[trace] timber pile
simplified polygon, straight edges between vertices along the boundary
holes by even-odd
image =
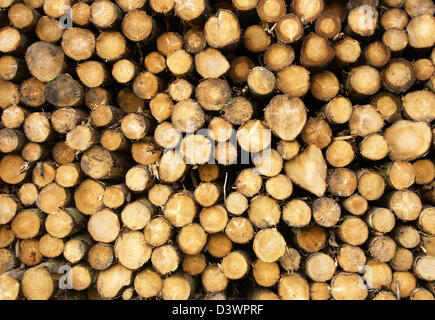
[[[435,185],[434,181],[435,55],[435,6],[432,0],[254,0],[94,0],[0,0],[0,153],[0,299],[374,299],[435,299]]]

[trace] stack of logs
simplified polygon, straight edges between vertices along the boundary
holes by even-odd
[[[0,299],[354,299],[435,299],[435,195],[434,170],[435,68],[435,6],[432,0],[223,0],[21,0],[0,0],[0,180]]]

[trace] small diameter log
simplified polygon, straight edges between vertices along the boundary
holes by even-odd
[[[123,209],[121,213],[121,219],[123,223],[127,227],[132,230],[141,230],[150,223],[151,216],[155,213],[155,209],[149,201],[145,199],[141,199],[127,204]],[[104,192],[106,193],[108,189]],[[103,201],[104,203],[104,196]]]
[[[26,136],[30,141],[39,143],[44,142],[48,140],[53,137],[53,131],[50,122],[51,114],[40,112],[35,112],[28,115],[25,120],[23,126],[24,132]]]
[[[214,118],[210,120],[208,128],[210,130],[209,134],[210,138],[217,142],[223,142],[228,141],[231,137],[233,133],[233,125],[224,119],[219,117],[214,117]]]
[[[311,220],[311,209],[305,201],[297,199],[293,199],[286,204],[283,209],[282,214],[282,220],[288,225],[292,227],[299,228],[307,226]]]
[[[358,181],[358,191],[363,197],[369,201],[377,200],[383,195],[385,188],[385,182],[381,175],[380,175],[373,170],[362,170],[357,173]]]
[[[61,239],[66,237],[72,235],[77,232],[85,225],[86,221],[83,215],[74,208],[65,208],[61,209],[57,209],[48,215],[45,221],[45,228],[48,233],[53,237]]]
[[[405,120],[398,120],[384,131],[384,137],[389,145],[390,147],[389,156],[391,160],[414,160],[422,156],[430,148],[432,134],[428,125],[423,122],[416,122]]]
[[[13,231],[11,230],[10,226],[6,225],[2,225],[0,228],[0,248],[4,248],[10,245],[15,239],[15,235]]]
[[[61,74],[52,81],[51,81],[46,85],[44,90],[44,94],[48,102],[58,107],[75,107],[82,103],[84,98],[84,92],[83,87],[68,74]]]
[[[250,90],[256,95],[262,97],[266,96],[272,93],[275,88],[276,81],[273,73],[267,69],[263,67],[255,67],[250,70],[247,78],[247,82]]]
[[[45,84],[37,79],[32,77],[22,82],[20,89],[20,101],[26,105],[35,108],[41,106],[45,102],[45,98],[44,94]]]
[[[171,83],[168,87],[168,95],[164,94],[159,94],[164,97],[169,95],[170,98],[176,101],[181,101],[190,98],[193,92],[193,85],[191,84],[186,80],[179,78],[181,79],[177,79]],[[166,105],[161,106],[164,108],[165,106]],[[156,97],[159,95],[158,93]]]
[[[405,189],[409,187],[414,184],[415,180],[415,175],[414,168],[410,162],[404,161],[395,161],[392,163],[387,163],[383,165],[379,172],[384,178],[388,186],[392,187],[399,190]]]
[[[315,282],[310,285],[310,299],[313,300],[329,300],[330,298],[330,289],[328,283]]]
[[[243,37],[243,44],[246,49],[250,52],[257,53],[264,52],[268,48],[271,43],[271,39],[269,35],[262,26],[258,25],[252,25],[247,28],[243,34],[242,39]]]
[[[3,80],[0,80],[0,91],[1,95],[0,102],[0,109],[4,109],[11,106],[16,105],[19,103],[19,91],[17,86],[11,82]]]
[[[384,30],[388,30],[394,28],[402,30],[405,28],[408,23],[409,19],[408,16],[404,10],[397,8],[391,8],[382,13],[381,20],[380,18],[380,23]]]
[[[112,27],[117,23],[120,18],[120,10],[113,2],[105,0],[97,0],[90,5],[90,20],[97,28],[104,29],[108,29]]]
[[[224,257],[219,265],[226,277],[231,280],[235,280],[243,278],[249,271],[249,261],[246,252],[240,251],[233,251]]]
[[[61,141],[57,143],[53,146],[52,152],[52,156],[56,163],[61,164],[65,164],[72,163],[76,158],[75,150],[71,148],[67,145],[65,141]],[[37,161],[41,157],[39,154]],[[25,160],[30,161],[29,157]],[[27,146],[31,145],[30,142]],[[30,148],[34,150],[34,147]],[[34,145],[38,145],[33,143],[32,143]],[[23,150],[24,152],[24,147]]]
[[[192,23],[199,22],[203,16],[207,14],[210,9],[208,2],[205,0],[189,0],[187,3],[179,0],[175,0],[175,4],[174,9],[176,15],[184,22],[190,22]]]
[[[417,276],[419,278],[426,281],[434,281],[435,279],[434,264],[435,266],[435,257],[430,255],[422,255],[424,256],[419,256],[415,258],[413,269],[414,272]]]
[[[434,16],[427,14],[422,14],[412,18],[408,24],[406,29],[408,36],[410,46],[417,49],[424,48],[432,47],[434,45],[435,39],[433,35],[430,31],[435,25]]]
[[[8,153],[20,151],[23,146],[25,142],[25,138],[24,134],[20,131],[15,129],[3,128],[4,129],[0,129],[0,151],[4,153]]]
[[[271,227],[277,225],[280,219],[281,215],[281,211],[277,202],[273,199],[267,196],[261,195],[251,199],[248,214],[249,218],[252,223],[256,228],[263,229]]]
[[[302,100],[298,98],[290,98],[285,95],[278,95],[272,98],[265,110],[265,118],[266,124],[270,127],[274,134],[281,138],[281,139],[289,141],[294,139],[302,130],[307,118],[305,106]]]
[[[363,271],[366,264],[366,257],[364,251],[360,247],[352,246],[348,244],[344,244],[346,245],[341,246],[336,257],[338,265],[344,270],[342,271],[349,272],[358,273]]]
[[[383,69],[381,73],[382,82],[386,88],[390,91],[394,93],[399,93],[404,92],[411,88],[415,81],[416,77],[415,69],[412,63],[407,60],[403,58],[396,58],[391,60]]]
[[[286,5],[284,0],[260,0],[257,5],[256,9],[258,15],[260,19],[261,20],[267,23],[273,23],[275,22],[286,13]]]
[[[320,149],[314,145],[309,145],[306,150],[294,158],[286,162],[285,167],[285,171],[287,175],[292,181],[294,183],[319,197],[323,196],[323,195],[326,190],[326,171],[327,167]],[[314,173],[312,168],[317,168]]]
[[[116,31],[104,31],[106,32],[101,32],[97,39],[96,38],[95,50],[98,56],[102,59],[106,61],[114,61],[122,58],[126,51],[127,44],[125,39],[121,33]]]
[[[107,150],[99,146],[94,146],[86,151],[83,155],[81,159],[81,168],[84,173],[88,176],[94,179],[111,179],[121,177],[124,173],[124,167],[120,166],[123,162],[119,154],[113,154]]]
[[[394,231],[394,237],[397,243],[401,246],[408,249],[412,249],[416,247],[420,244],[421,238],[418,230],[412,226],[408,225],[403,225],[396,227]]]
[[[153,178],[149,169],[148,166],[142,165],[137,165],[132,167],[126,172],[125,177],[125,183],[128,188],[129,189],[134,192],[141,192],[150,187],[153,182]]]
[[[245,56],[239,56],[231,61],[231,66],[229,71],[229,75],[232,81],[236,83],[242,83],[246,82],[248,74],[249,74],[249,70],[255,66],[251,59]]]
[[[99,295],[105,298],[111,299],[115,297],[124,286],[128,286],[131,282],[132,272],[131,270],[123,267],[120,263],[116,263],[116,264],[105,270],[99,273],[96,284],[98,291]]]
[[[108,209],[104,209],[92,215],[88,222],[87,228],[89,233],[95,241],[106,243],[112,242],[117,238],[120,228],[119,220],[117,215],[112,211]]]
[[[158,37],[156,41],[157,50],[163,55],[166,57],[168,56],[175,51],[179,49],[182,49],[183,45],[183,40],[181,36],[177,33],[175,32],[165,32]]]
[[[21,283],[21,289],[25,298],[29,300],[48,300],[51,296],[54,290],[54,282],[49,272],[45,268],[38,266],[27,269],[22,278]]]
[[[44,257],[50,258],[54,258],[60,256],[63,252],[64,248],[64,244],[63,240],[53,237],[48,234],[43,235],[39,240],[39,250],[40,254]]]
[[[295,58],[295,54],[294,50],[291,46],[279,43],[274,43],[267,49],[264,55],[264,62],[267,67],[272,71],[279,71],[288,66],[291,65]],[[234,59],[231,63],[233,64]]]
[[[435,208],[433,207],[425,207],[421,212],[418,221],[418,225],[420,229],[427,233],[431,235],[435,235]]]
[[[148,197],[151,203],[156,206],[164,206],[169,198],[173,192],[173,190],[169,185],[161,184],[154,184],[150,189],[148,192]]]
[[[315,200],[312,206],[313,217],[317,224],[324,227],[331,227],[335,225],[339,221],[341,213],[340,206],[331,198],[323,197]]]
[[[386,208],[376,207],[372,207],[368,212],[366,217],[366,221],[370,228],[377,232],[382,233],[388,233],[394,228],[395,224],[395,219],[394,215],[391,211]]]
[[[156,35],[157,27],[156,23],[152,17],[148,15],[145,11],[139,10],[132,10],[123,16],[122,25],[122,31],[125,36],[130,40],[136,42],[142,42],[146,43],[153,39]]]
[[[297,230],[295,240],[299,247],[306,252],[313,253],[323,249],[326,243],[326,233],[325,229],[321,227],[316,224],[312,224],[308,226]]]
[[[134,288],[138,295],[146,299],[156,296],[159,294],[162,287],[162,280],[160,276],[150,268],[147,268],[138,273],[135,277],[134,282]]]
[[[120,184],[116,185],[108,186],[105,191],[103,197],[103,204],[107,207],[113,209],[118,208],[122,206],[126,200],[128,192],[128,190],[125,184]]]
[[[424,121],[429,122],[435,119],[435,95],[433,92],[426,90],[418,90],[407,93],[402,99],[403,107],[407,116],[411,119],[415,121]]]
[[[351,70],[346,80],[345,89],[352,95],[358,98],[362,97],[366,97],[375,94],[381,87],[381,78],[380,74],[378,70],[370,66],[364,65],[355,68]]]
[[[225,233],[232,242],[239,244],[245,244],[252,240],[254,236],[254,229],[251,222],[247,219],[243,217],[233,217],[228,223],[225,229]]]
[[[213,48],[208,48],[196,54],[194,58],[195,66],[196,71],[204,78],[218,78],[227,72],[230,68],[230,64],[223,54],[221,52]]]
[[[260,191],[262,184],[262,180],[260,176],[252,169],[245,169],[240,172],[236,179],[236,188],[238,192],[247,197],[252,197]]]
[[[368,227],[365,222],[361,219],[357,217],[353,216],[347,216],[340,225],[338,230],[338,234],[341,240],[346,243],[354,246],[358,246],[363,244],[367,240],[369,233]]]
[[[56,183],[50,183],[41,189],[38,195],[36,202],[37,207],[41,210],[46,213],[51,213],[61,207],[65,207],[69,202],[71,198],[71,195],[69,190],[62,187]]]
[[[274,262],[278,260],[285,253],[286,243],[282,235],[277,230],[273,228],[265,229],[258,232],[255,236],[253,242],[253,249],[255,253],[258,258],[265,262]]]
[[[226,289],[228,285],[228,279],[223,272],[220,267],[216,264],[210,264],[204,271],[201,278],[203,287],[207,292],[214,293],[222,291]]]
[[[222,258],[231,252],[233,246],[231,241],[227,235],[222,233],[218,233],[211,235],[207,244],[207,250],[210,255],[216,258]]]
[[[163,245],[153,250],[151,258],[151,261],[154,268],[159,274],[164,275],[171,273],[177,269],[181,261],[181,259],[176,247],[169,245]]]
[[[310,78],[308,70],[303,67],[295,65],[290,65],[281,70],[277,74],[277,86],[280,91],[293,97],[301,97],[305,95],[310,87]]]
[[[138,69],[137,65],[130,60],[126,59],[123,59],[119,60],[113,64],[111,73],[114,79],[119,83],[125,84],[131,81],[137,74],[137,69]]]
[[[202,30],[193,28],[191,29],[190,29],[185,33],[183,37],[184,43],[184,49],[191,54],[195,54],[201,51],[205,48],[207,44],[205,36]]]
[[[1,291],[0,298],[2,300],[17,300],[19,295],[20,289],[20,284],[15,278],[10,275],[6,273],[5,273],[1,275],[0,276],[0,293]]]
[[[89,4],[82,2],[77,2],[72,6],[71,13],[71,17],[73,21],[74,24],[81,26],[85,26],[89,24],[90,19],[90,15],[91,13]]]
[[[65,243],[64,250],[63,254],[65,259],[73,264],[83,259],[88,251],[92,244],[92,238],[88,235],[80,235],[72,238]]]
[[[309,282],[297,274],[286,274],[288,275],[283,275],[279,281],[278,288],[278,294],[281,300],[309,300],[310,294]]]
[[[284,160],[289,160],[293,158],[299,153],[300,145],[298,141],[296,140],[288,141],[282,140],[277,143],[277,147],[276,147],[278,152]]]
[[[243,97],[235,97],[231,102],[222,109],[223,113],[223,117],[229,122],[234,125],[240,125],[249,120],[252,116],[254,111],[252,103],[247,99]]]
[[[369,289],[373,289],[378,290],[384,287],[390,286],[392,281],[392,273],[391,269],[388,264],[382,262],[378,262],[375,260],[369,260],[364,269],[364,274],[363,276],[368,288]]]
[[[77,151],[85,151],[87,150],[99,142],[100,136],[99,132],[94,129],[89,125],[85,124],[86,125],[79,125],[75,126],[72,130],[67,133],[66,138],[66,142],[69,147]]]
[[[396,121],[400,119],[401,117],[400,111],[402,103],[399,97],[391,93],[387,92],[382,92],[374,96],[370,104],[373,105],[381,115],[384,120],[391,123]]]
[[[302,65],[308,68],[317,69],[323,68],[331,62],[334,57],[334,50],[331,45],[327,38],[324,37],[315,33],[311,33],[305,37],[302,45],[301,52],[300,60]]]
[[[0,38],[2,41],[0,44],[0,52],[5,53],[22,53],[28,44],[28,38],[21,32],[15,28],[9,26],[5,26],[0,29]],[[6,19],[3,16],[2,19]]]
[[[30,206],[34,204],[37,198],[38,194],[38,188],[35,184],[31,183],[25,183],[20,186],[20,187],[17,193],[17,195],[21,203],[25,206]]]
[[[414,192],[410,190],[393,191],[387,198],[388,208],[394,212],[397,217],[403,221],[412,221],[416,220],[419,216],[422,210],[422,205],[421,200],[418,195]]]
[[[219,111],[230,102],[231,96],[232,91],[228,84],[228,82],[220,79],[205,79],[200,82],[196,87],[195,91],[195,95],[199,104],[206,110],[211,111]]]
[[[85,103],[88,108],[92,110],[98,106],[103,105],[108,105],[112,104],[112,97],[111,93],[107,90],[102,88],[90,88],[85,94]],[[136,102],[138,108],[142,100],[137,97],[132,93],[131,88],[126,89],[121,89],[118,95],[118,102],[120,106],[124,111],[129,109],[130,103]],[[134,95],[134,99],[132,96],[130,95]]]
[[[54,43],[58,41],[62,38],[64,30],[61,27],[61,25],[57,19],[47,16],[42,16],[37,22],[35,28],[35,32],[38,38],[43,41]]]
[[[88,261],[93,269],[101,271],[106,269],[111,266],[114,260],[114,255],[112,246],[107,244],[101,243],[97,243],[91,247],[88,253]]]
[[[206,244],[207,240],[207,235],[203,228],[199,224],[195,223],[191,223],[182,227],[177,237],[177,242],[179,247],[183,253],[192,255],[197,254],[203,249]]]
[[[334,299],[339,300],[365,300],[368,294],[368,291],[362,277],[355,273],[349,273],[341,272],[334,277],[331,282],[331,295]]]
[[[435,299],[433,295],[429,290],[422,288],[416,288],[413,292],[410,297],[410,300],[435,300]]]
[[[351,10],[350,11],[347,18],[348,27],[350,31],[360,36],[365,37],[372,36],[377,28],[378,20],[378,14],[377,9],[371,6],[365,4],[356,7]]]
[[[164,215],[173,226],[178,227],[182,227],[192,222],[196,214],[197,209],[195,203],[190,195],[186,193],[178,193],[171,196],[167,202],[163,210]]]
[[[349,120],[349,126],[351,134],[365,137],[366,136],[377,132],[383,128],[384,122],[381,116],[372,105],[364,105],[360,106],[356,106],[353,110],[351,116]]]
[[[334,259],[324,253],[318,252],[311,255],[306,259],[305,266],[305,271],[308,277],[314,281],[321,282],[325,282],[330,280],[334,275],[336,268]]]
[[[16,3],[10,7],[8,11],[8,15],[9,21],[13,27],[24,30],[27,30],[34,27],[39,16],[37,12],[30,7],[22,3]]]
[[[429,183],[434,179],[435,175],[435,167],[434,163],[430,160],[428,159],[422,159],[414,162],[413,164],[415,175],[415,183],[420,184],[425,184]]]
[[[3,55],[0,59],[0,79],[10,81],[12,80],[17,81],[21,81],[28,77],[29,73],[26,69],[26,65],[23,59],[21,59],[8,55]]]
[[[306,123],[301,133],[301,137],[304,142],[308,145],[313,144],[322,149],[326,147],[330,144],[332,135],[332,131],[327,121],[320,118],[310,117]]]
[[[145,239],[147,243],[154,247],[157,247],[164,244],[168,242],[171,236],[172,232],[172,228],[170,224],[166,219],[161,217],[157,217],[149,221],[149,223],[145,226],[144,233]]]
[[[357,179],[355,174],[352,170],[345,168],[338,168],[340,169],[335,169],[328,174],[327,181],[328,185],[328,189],[333,195],[341,197],[348,197],[353,194],[357,187]]]
[[[124,151],[129,148],[129,144],[126,138],[123,134],[121,129],[119,128],[112,130],[108,129],[103,131],[100,138],[100,142],[102,146],[106,149],[110,151]]]
[[[171,115],[173,107],[174,104],[167,94],[163,93],[158,93],[152,100],[151,98],[149,105],[152,116],[159,122],[162,122],[168,119]]]
[[[435,67],[432,61],[429,59],[422,58],[417,60],[413,63],[416,72],[416,76],[417,80],[422,81],[429,80],[435,70]]]
[[[370,240],[368,246],[370,254],[375,259],[380,262],[388,262],[392,260],[395,254],[396,249],[396,245],[395,241],[391,238],[387,236],[376,236]]]
[[[272,287],[277,283],[280,278],[280,271],[279,264],[275,262],[269,263],[263,261],[259,259],[252,266],[252,271],[255,282],[259,285],[263,287]]]
[[[80,184],[76,189],[74,195],[75,205],[78,210],[82,213],[86,215],[92,215],[99,211],[103,208],[103,203],[102,201],[105,189],[103,185],[92,179],[87,179]]]
[[[343,206],[346,210],[347,211],[354,215],[359,216],[364,214],[368,208],[368,203],[366,199],[362,196],[356,193],[349,197],[343,202]]]
[[[209,17],[207,21],[204,26],[204,35],[208,45],[214,48],[223,48],[231,46],[235,44],[239,41],[241,34],[241,30],[237,16],[232,12],[228,10],[219,9],[214,16]]]
[[[408,37],[406,31],[394,28],[386,31],[384,33],[382,37],[382,41],[386,47],[388,47],[393,54],[400,52],[406,48],[408,44]]]
[[[340,32],[341,28],[341,22],[340,18],[336,13],[332,12],[324,12],[320,14],[316,20],[315,25],[315,29],[316,33],[330,39],[337,35]]]
[[[414,261],[414,259],[413,255],[411,251],[407,249],[398,247],[400,248],[397,248],[396,252],[393,258],[390,262],[391,267],[396,271],[407,271],[411,269]]]
[[[159,161],[158,171],[158,175],[161,181],[168,183],[172,183],[177,181],[183,176],[185,172],[187,167],[186,163],[183,158],[183,157],[180,153],[176,151],[171,150],[166,152],[165,152]]]
[[[15,254],[10,250],[5,248],[1,248],[3,249],[0,249],[0,271],[3,273],[7,272],[11,270],[16,266],[17,262],[17,260]],[[39,253],[39,257],[36,257],[36,251],[35,253],[35,259],[37,259],[41,260],[41,257]]]
[[[408,272],[394,272],[393,274],[393,278],[390,286],[391,290],[398,299],[402,298],[406,298],[410,296],[416,287],[416,279],[414,275],[412,273]]]
[[[22,169],[26,169],[27,165],[23,158],[18,155],[13,154],[9,154],[2,157],[0,161],[0,179],[4,182],[10,184],[17,184],[24,180],[26,176],[27,172]]]
[[[220,196],[221,192],[221,188],[219,185],[212,183],[202,182],[195,189],[193,194],[196,201],[199,204],[203,207],[209,207],[214,205],[218,200]]]
[[[225,205],[228,212],[234,215],[240,215],[248,209],[248,201],[246,197],[241,193],[238,191],[234,191],[227,195],[225,202]]]
[[[309,0],[297,0],[292,2],[291,7],[293,11],[301,20],[305,24],[310,23],[317,19],[324,9],[324,0],[307,1]]]
[[[56,169],[55,168],[55,164],[49,161],[44,161],[46,162],[38,162],[34,168],[32,172],[32,176],[34,184],[40,188],[42,188],[53,182],[55,178]]]
[[[293,191],[293,185],[291,181],[286,175],[282,174],[281,174],[276,175],[276,176],[268,178],[265,184],[265,186],[267,193],[275,199],[278,200],[284,200],[290,197]]]
[[[310,87],[310,91],[313,96],[317,99],[321,101],[329,101],[337,95],[340,89],[339,82],[335,74],[329,71],[322,71],[315,74],[311,77]]]
[[[361,54],[361,47],[358,41],[350,37],[346,37],[339,41],[334,44],[335,58],[337,62],[337,65],[341,66],[345,66],[353,63],[357,61]]]
[[[139,269],[141,267],[151,258],[152,248],[146,241],[143,233],[139,231],[128,231],[120,234],[115,243],[114,248],[115,255],[119,263],[121,263],[123,266],[133,270]]]
[[[67,107],[64,108],[60,108],[56,110],[52,113],[51,119],[51,123],[54,130],[60,133],[66,133],[74,129],[77,125],[83,121],[88,117],[88,113],[78,109]]]

